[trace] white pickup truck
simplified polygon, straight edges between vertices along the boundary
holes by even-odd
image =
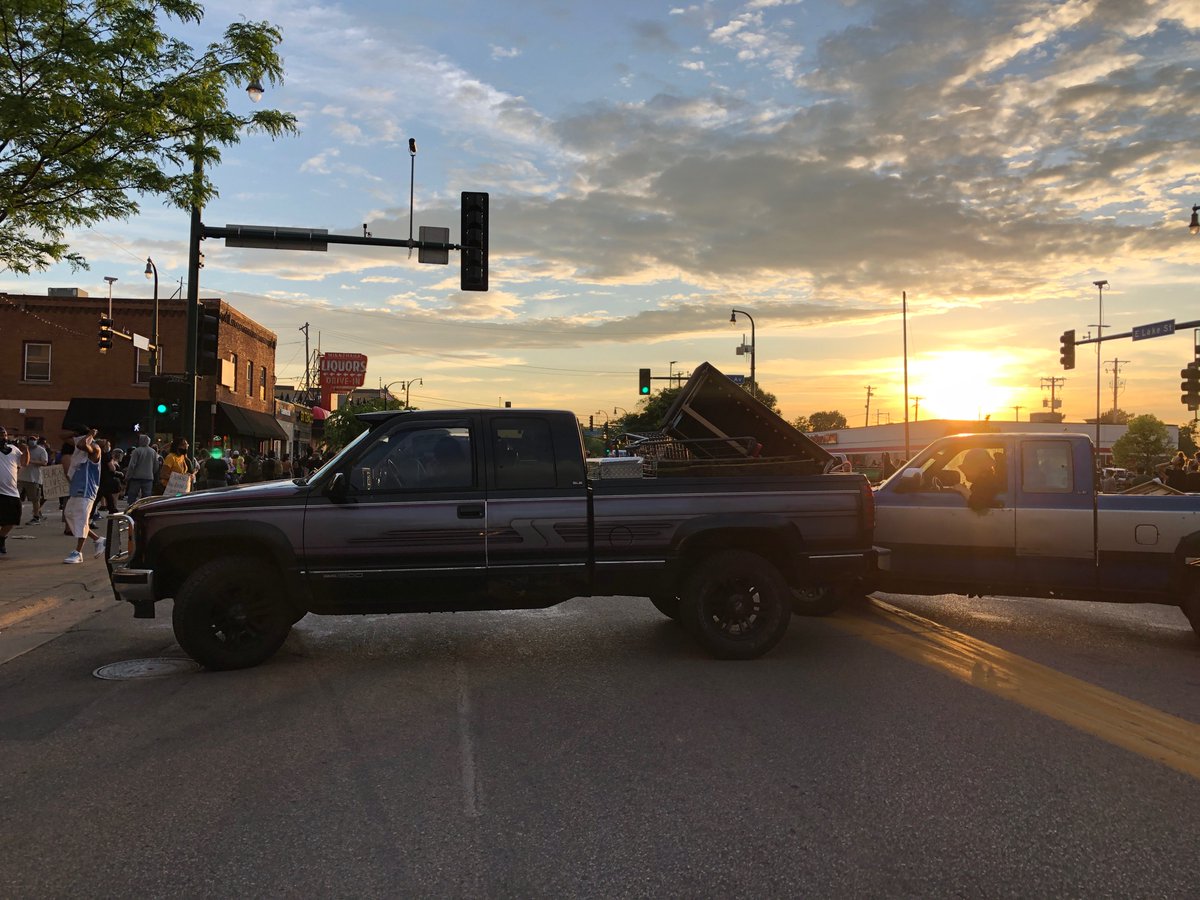
[[[1098,494],[1094,482],[1094,445],[1085,434],[960,434],[935,441],[876,489],[876,545],[882,548],[878,588],[899,593],[995,594],[1102,601],[1159,603],[1180,606],[1200,636],[1200,495]]]

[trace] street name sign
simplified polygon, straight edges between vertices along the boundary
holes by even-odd
[[[1175,319],[1160,322],[1137,326],[1134,326],[1132,330],[1132,340],[1136,341],[1175,334]]]

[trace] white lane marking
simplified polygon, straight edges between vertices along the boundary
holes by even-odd
[[[457,708],[460,737],[460,754],[465,807],[466,815],[470,818],[479,818],[481,814],[479,808],[477,792],[477,777],[474,748],[470,725],[470,707],[466,667],[460,658],[455,663],[457,687]]]

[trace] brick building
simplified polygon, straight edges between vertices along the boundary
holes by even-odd
[[[132,445],[138,432],[148,432],[152,423],[149,390],[150,354],[120,337],[114,337],[113,348],[103,355],[98,350],[99,319],[108,309],[108,298],[92,298],[75,289],[53,289],[50,296],[0,294],[0,423],[16,434],[39,433],[54,439],[74,425],[95,425],[118,446]],[[266,448],[285,438],[275,418],[274,379],[276,335],[221,300],[213,298],[201,301],[220,318],[218,352],[222,362],[222,375],[198,379],[196,429],[198,446],[220,444],[229,448]],[[182,372],[185,365],[186,301],[159,299],[159,372]],[[153,332],[153,302],[147,298],[112,298],[114,330],[149,338]],[[167,441],[179,431],[178,422],[156,420],[158,439]]]

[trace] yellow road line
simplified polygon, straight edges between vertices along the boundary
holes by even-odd
[[[8,628],[44,612],[60,604],[61,600],[57,598],[43,598],[34,602],[16,609],[0,614],[0,629]]]
[[[934,668],[957,679],[1051,717],[1098,738],[1200,779],[1200,726],[1054,670],[871,597],[867,611],[846,610],[831,618],[831,623],[903,657]]]

